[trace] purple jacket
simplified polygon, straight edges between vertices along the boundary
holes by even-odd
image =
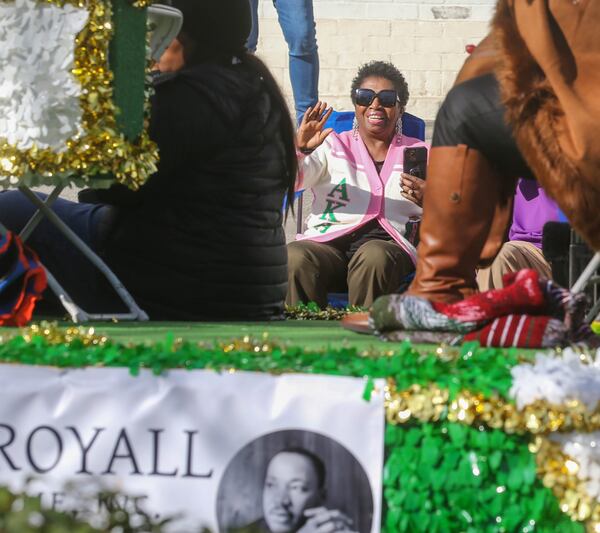
[[[540,248],[541,248],[543,226],[547,221],[559,221],[559,210],[557,204],[548,197],[537,181],[522,179],[518,180],[514,203],[513,220],[509,233],[509,240],[516,240],[529,242]]]

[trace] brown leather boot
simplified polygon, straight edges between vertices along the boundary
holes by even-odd
[[[495,255],[499,246],[497,228],[491,232],[497,207],[501,199],[501,179],[481,153],[464,145],[432,148],[429,159],[427,185],[424,201],[416,275],[407,293],[434,301],[451,302],[461,300],[477,291],[475,270],[489,236],[487,256]],[[501,209],[497,221],[498,227],[510,218]]]
[[[505,193],[496,206],[489,234],[480,255],[477,267],[482,268],[489,267],[499,253],[502,246],[508,239],[508,231],[512,218],[512,212],[514,200],[514,186],[511,194],[507,199]],[[510,182],[514,185],[515,181],[511,179]]]

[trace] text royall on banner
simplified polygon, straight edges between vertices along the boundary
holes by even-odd
[[[76,370],[4,365],[0,374],[0,483],[16,488],[31,474],[37,479],[31,487],[42,494],[42,503],[60,510],[70,506],[64,492],[65,483],[99,480],[103,488],[122,491],[120,504],[134,511],[137,507],[155,516],[184,515],[172,525],[173,531],[197,531],[201,525],[222,532],[309,531],[313,521],[334,520],[338,531],[378,532],[381,514],[381,482],[384,424],[383,383],[379,381],[369,403],[362,398],[366,381],[356,378],[293,374],[278,376],[247,372],[223,373],[177,370],[155,377],[149,370],[132,377],[126,369],[93,368]]]

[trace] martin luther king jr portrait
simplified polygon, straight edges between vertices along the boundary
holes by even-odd
[[[220,532],[225,533],[316,533],[326,532],[349,533],[370,533],[373,516],[373,496],[366,473],[358,461],[344,446],[330,438],[314,432],[298,430],[285,430],[265,435],[249,443],[238,452],[226,468],[219,487],[217,510]]]

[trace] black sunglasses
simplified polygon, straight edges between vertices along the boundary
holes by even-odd
[[[369,106],[373,101],[377,97],[381,105],[388,108],[393,107],[399,100],[398,95],[396,90],[383,90],[377,93],[371,89],[365,88],[359,88],[355,90],[354,98],[355,103],[361,106]]]

